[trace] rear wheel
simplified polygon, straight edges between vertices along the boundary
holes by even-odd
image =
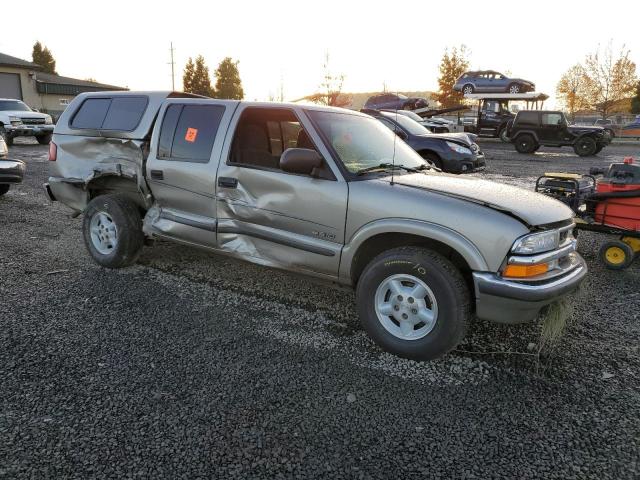
[[[520,153],[526,154],[535,152],[539,147],[539,145],[533,136],[529,134],[522,134],[517,137],[513,142],[517,151]]]
[[[52,136],[51,134],[47,134],[47,135],[36,136],[36,138],[39,144],[43,145],[47,145],[51,142]]]
[[[97,196],[89,204],[85,212],[83,224],[83,234],[86,247],[96,263],[108,268],[119,268],[132,265],[137,259],[144,243],[144,238],[140,213],[135,203],[123,196],[115,194]]]
[[[10,188],[10,184],[0,184],[0,196],[2,196],[6,194],[9,190]]]
[[[474,93],[474,86],[470,84],[468,84],[464,86],[462,91],[463,95],[472,94]]]
[[[633,261],[635,253],[630,245],[619,240],[616,240],[605,243],[601,248],[599,252],[599,257],[608,269],[617,270],[621,270],[630,266]]]
[[[358,312],[364,328],[373,340],[385,350],[399,356],[416,360],[430,360],[441,356],[453,349],[462,340],[467,324],[471,317],[470,294],[462,275],[448,260],[436,252],[421,247],[402,247],[383,252],[368,264],[358,282],[357,291]]]
[[[597,143],[593,138],[589,137],[583,137],[578,139],[574,145],[574,150],[576,154],[583,157],[586,156],[591,156],[595,154],[597,149]]]

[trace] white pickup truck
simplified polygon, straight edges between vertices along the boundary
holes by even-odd
[[[12,145],[14,138],[20,136],[34,136],[40,144],[46,145],[50,143],[54,128],[52,117],[50,115],[38,112],[33,110],[22,101],[14,99],[4,99],[0,98],[0,134],[8,145]]]

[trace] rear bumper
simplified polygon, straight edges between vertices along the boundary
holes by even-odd
[[[576,266],[569,272],[562,276],[553,278],[543,282],[522,282],[507,280],[494,273],[478,272],[473,273],[476,297],[477,317],[501,323],[522,323],[534,320],[542,308],[578,288],[587,273],[587,267],[585,261],[575,252]]]
[[[19,160],[4,159],[0,159],[0,184],[13,183],[18,183],[22,182],[26,168],[26,164]]]
[[[9,137],[13,138],[21,136],[39,136],[51,134],[53,133],[55,126],[53,125],[27,125],[21,124],[16,126],[10,125],[5,125],[5,129]]]

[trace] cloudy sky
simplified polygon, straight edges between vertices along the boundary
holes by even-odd
[[[27,9],[17,1],[3,6],[0,52],[30,60],[33,43],[38,39],[51,49],[56,59],[58,74],[80,78],[94,78],[102,82],[137,89],[171,89],[169,44],[173,42],[175,49],[176,85],[181,88],[181,76],[187,57],[202,54],[212,70],[225,55],[240,60],[239,66],[247,99],[266,100],[270,94],[278,94],[282,77],[285,99],[290,100],[315,91],[322,80],[324,53],[329,51],[332,71],[346,75],[344,90],[354,92],[381,90],[384,82],[390,90],[436,90],[438,63],[446,46],[465,44],[471,51],[471,67],[503,71],[536,82],[539,91],[555,96],[555,86],[561,74],[588,53],[612,40],[617,49],[624,44],[632,50],[632,59],[640,65],[640,39],[637,28],[640,6],[638,1],[608,3],[589,0],[518,2],[493,0],[489,2],[371,1],[243,1],[221,2],[190,0],[179,2],[141,2],[113,0],[109,2],[58,0],[47,9],[33,5]]]

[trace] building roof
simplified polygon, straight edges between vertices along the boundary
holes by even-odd
[[[38,72],[36,75],[36,82],[45,84],[56,85],[63,85],[79,87],[87,87],[91,89],[97,88],[101,90],[127,90],[127,88],[104,84],[89,80],[83,80],[42,72]]]
[[[21,68],[25,68],[39,71],[43,69],[40,65],[15,57],[1,53],[0,54],[0,66],[8,66]]]

